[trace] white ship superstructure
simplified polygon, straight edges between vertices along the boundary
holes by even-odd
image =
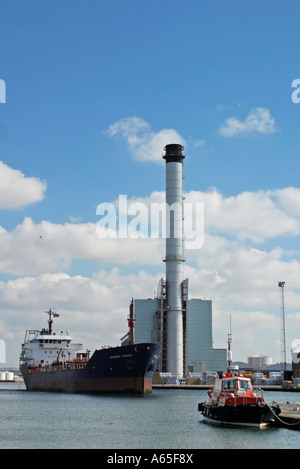
[[[53,313],[50,309],[47,313],[49,317],[48,321],[49,325],[49,329],[35,330],[26,330],[24,342],[22,345],[21,361],[32,367],[42,367],[49,366],[56,362],[69,362],[75,359],[82,348],[82,344],[74,342],[72,337],[67,332],[53,333],[52,329],[53,317],[58,317],[57,313]]]

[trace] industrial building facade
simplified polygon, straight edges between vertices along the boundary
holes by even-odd
[[[185,304],[184,325],[183,330],[184,342],[183,365],[185,377],[190,373],[198,373],[210,371],[225,371],[226,367],[227,353],[226,349],[214,349],[212,345],[213,341],[212,334],[212,300],[190,299]],[[135,326],[135,342],[155,342],[160,346],[161,351],[158,363],[158,369],[163,372],[168,371],[166,361],[166,335],[168,331],[164,329],[165,320],[163,310],[164,303],[162,298],[156,298],[152,299],[135,299],[134,304]]]

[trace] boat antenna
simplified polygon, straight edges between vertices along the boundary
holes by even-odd
[[[53,321],[53,317],[59,317],[59,314],[55,313],[51,310],[51,308],[50,307],[49,311],[45,311],[46,314],[48,314],[48,318],[49,330],[48,328],[49,335],[52,335],[52,329]]]
[[[227,342],[228,346],[227,357],[227,361],[228,371],[230,367],[232,362],[232,354],[231,347],[232,337],[231,320],[231,314],[230,316],[230,333],[228,335]]]

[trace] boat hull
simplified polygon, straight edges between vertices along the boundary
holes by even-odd
[[[263,428],[272,424],[275,422],[275,416],[278,412],[277,408],[270,406],[265,403],[261,403],[238,405],[214,405],[209,402],[205,402],[198,405],[198,409],[202,414],[206,422],[222,426],[240,426],[244,427],[247,426]]]
[[[144,344],[139,344],[96,350],[88,362],[82,368],[82,365],[71,363],[56,366],[33,368],[29,367],[25,364],[21,364],[20,368],[27,390],[32,391],[62,392],[71,393],[116,394],[144,394],[152,392],[152,377],[157,356],[157,348],[155,344],[142,343]]]

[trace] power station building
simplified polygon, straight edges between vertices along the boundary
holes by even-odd
[[[182,173],[183,159],[186,157],[182,154],[183,146],[176,144],[166,145],[164,158],[166,162],[166,196],[167,216],[166,255],[164,260],[166,267],[166,278],[159,281],[156,298],[150,299],[133,299],[133,307],[135,323],[134,342],[154,342],[160,346],[160,355],[157,368],[162,372],[168,372],[179,377],[187,376],[188,372],[219,371],[226,371],[227,349],[214,349],[212,335],[212,300],[188,299],[188,279],[183,279],[184,247]]]
[[[183,362],[183,375],[187,376],[188,372],[195,373],[200,373],[204,371],[225,371],[226,367],[227,353],[226,349],[214,349],[212,345],[213,341],[212,336],[212,300],[191,299],[187,301],[187,307],[183,329],[184,335]],[[158,362],[158,367],[159,371],[166,372],[170,371],[167,365],[166,340],[166,336],[167,332],[164,327],[165,318],[164,320],[163,300],[159,298],[152,299],[134,299],[135,325],[135,342],[155,342],[160,346],[161,350]]]

